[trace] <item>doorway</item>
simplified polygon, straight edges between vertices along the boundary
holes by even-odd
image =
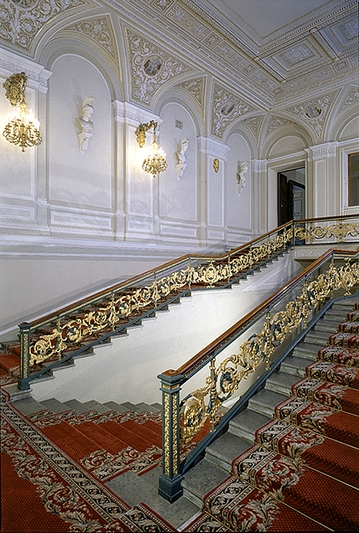
[[[277,174],[278,178],[278,224],[279,226],[293,220],[305,219],[305,167],[282,172]]]

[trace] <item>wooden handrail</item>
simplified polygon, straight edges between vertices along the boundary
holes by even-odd
[[[74,311],[107,295],[128,287],[162,272],[172,267],[189,261],[212,260],[222,260],[252,246],[256,243],[266,238],[272,234],[277,233],[286,227],[291,225],[292,221],[279,226],[278,228],[256,238],[251,241],[223,254],[187,254],[163,264],[161,267],[155,267],[119,283],[97,292],[72,304],[62,307],[31,322],[25,322],[19,325],[27,324],[34,328],[42,324],[67,313],[70,311]]]
[[[299,273],[289,282],[284,285],[273,294],[223,333],[208,345],[176,370],[169,369],[162,374],[174,377],[179,375],[188,374],[197,367],[203,360],[203,362],[228,339],[240,331],[249,322],[257,315],[264,313],[265,309],[272,306],[292,289],[299,282],[331,257],[336,254],[341,255],[355,255],[359,253],[359,246],[354,250],[331,249],[323,253],[320,257]]]

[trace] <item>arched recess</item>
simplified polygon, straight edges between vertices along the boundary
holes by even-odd
[[[287,194],[285,190],[280,191],[279,182],[279,175],[283,174],[287,171],[293,171],[304,167],[305,176],[304,181],[305,192],[304,193],[304,201],[305,207],[303,210],[307,216],[308,196],[312,197],[311,192],[313,188],[313,177],[310,172],[310,169],[307,163],[307,148],[312,145],[313,140],[307,131],[292,122],[289,123],[277,128],[268,137],[261,151],[263,159],[267,160],[267,176],[266,185],[267,189],[266,193],[267,205],[267,222],[268,230],[272,229],[278,226],[280,219],[279,213],[281,204],[280,194]],[[287,201],[294,201],[288,198]]]
[[[63,51],[57,54],[50,66],[53,73],[50,79],[47,99],[48,197],[51,208],[51,224],[53,229],[60,232],[88,234],[92,236],[100,234],[111,235],[113,228],[113,215],[115,204],[114,155],[115,151],[114,134],[114,124],[111,93],[108,83],[101,72],[93,62],[75,49],[71,53]],[[80,143],[80,136],[82,129],[80,121],[84,102],[90,98],[95,98],[91,102],[93,113],[91,120],[93,124],[92,136],[88,140],[87,146]]]
[[[182,224],[181,232],[176,233],[184,236],[196,238],[199,221],[200,205],[201,201],[199,183],[199,166],[197,144],[197,139],[201,130],[199,116],[184,98],[180,98],[178,94],[166,93],[158,103],[158,114],[161,119],[160,134],[160,142],[166,153],[166,158],[168,165],[167,170],[159,175],[159,216],[162,224],[161,233],[166,235],[174,229],[176,225]],[[186,229],[183,224],[188,225]]]
[[[255,181],[254,177],[255,169],[255,164],[254,160],[257,159],[257,150],[255,140],[252,134],[242,124],[238,123],[232,126],[225,137],[225,142],[229,149],[227,157],[225,187],[226,201],[226,205],[225,210],[227,231],[228,235],[235,234],[240,234],[249,238],[251,237],[251,231],[256,225],[253,220],[257,207],[254,203],[255,193]]]

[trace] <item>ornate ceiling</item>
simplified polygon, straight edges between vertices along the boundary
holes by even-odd
[[[310,119],[319,132],[325,111],[345,84],[353,87],[357,84],[358,48],[358,0],[106,0],[0,0],[0,45],[42,63],[44,46],[49,43],[80,42],[91,45],[102,60],[113,66],[122,90],[123,100],[132,101],[145,107],[151,107],[155,97],[165,86],[187,91],[199,107],[205,107],[204,99],[208,91],[206,80],[212,78],[210,102],[212,116],[211,133],[220,138],[229,120],[240,114],[254,130],[260,118],[253,115],[267,111],[285,110],[297,118]],[[348,93],[348,99],[356,96]],[[316,117],[319,107],[322,113]]]

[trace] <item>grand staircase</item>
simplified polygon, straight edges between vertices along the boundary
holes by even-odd
[[[154,405],[107,402],[79,402],[74,398],[62,403],[54,398],[40,403],[31,398],[16,401],[14,405],[34,427],[97,480],[113,491],[133,509],[143,503],[172,526],[174,531],[357,531],[359,524],[359,305],[354,297],[335,302],[304,339],[284,361],[278,370],[267,379],[265,386],[250,399],[247,406],[229,423],[228,430],[208,447],[202,460],[184,475],[184,496],[171,505],[158,495],[158,479],[161,472],[161,405]],[[182,450],[183,458],[194,448],[194,442]]]

